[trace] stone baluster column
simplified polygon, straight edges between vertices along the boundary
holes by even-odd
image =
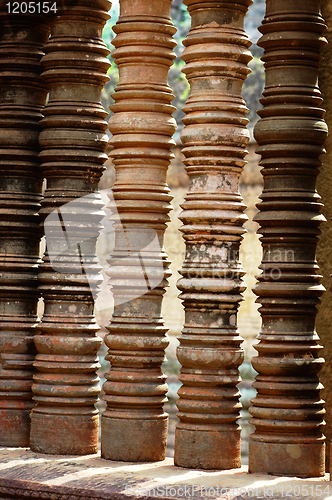
[[[41,212],[45,220],[46,252],[38,276],[45,307],[44,314],[34,341],[38,351],[34,365],[38,372],[34,377],[33,389],[36,406],[32,411],[31,430],[31,448],[37,452],[64,454],[85,454],[98,452],[98,412],[95,407],[100,388],[96,371],[99,366],[97,353],[102,341],[96,334],[99,328],[94,317],[94,294],[97,290],[99,281],[99,267],[95,253],[95,245],[103,215],[103,204],[99,195],[96,191],[106,157],[104,151],[108,141],[106,133],[105,111],[100,101],[102,87],[107,79],[106,73],[109,66],[107,47],[102,40],[102,32],[111,4],[108,0],[66,0],[57,4],[58,8],[57,15],[51,19],[51,37],[45,48],[46,55],[42,59],[43,72],[42,78],[49,88],[49,101],[44,111],[45,117],[41,122],[42,130],[40,137],[42,167],[47,184]]]
[[[175,130],[175,122],[171,115],[175,109],[170,103],[173,97],[167,82],[168,71],[174,57],[173,48],[175,44],[172,36],[175,31],[170,18],[171,0],[158,0],[144,1],[120,0],[120,18],[114,29],[117,35],[113,42],[116,48],[112,54],[119,69],[119,83],[113,96],[115,103],[111,108],[114,113],[110,121],[114,149],[111,153],[116,171],[116,181],[113,188],[115,217],[115,248],[110,264],[109,273],[114,294],[115,308],[106,341],[109,351],[106,357],[111,363],[111,370],[107,374],[104,386],[107,408],[102,417],[102,456],[112,460],[135,461],[149,461],[162,460],[165,456],[167,429],[167,415],[163,409],[167,387],[161,368],[168,343],[161,313],[161,304],[168,273],[168,261],[163,249],[163,241],[171,199],[166,183],[166,172],[171,158],[170,147],[175,144],[171,138]]]
[[[318,376],[323,360],[320,356],[319,340],[315,330],[316,307],[323,290],[317,270],[315,255],[320,222],[325,219],[320,214],[321,203],[315,187],[326,130],[317,79],[320,57],[319,50],[326,40],[322,37],[325,27],[319,12],[319,2],[315,0],[300,2],[296,0],[271,0],[267,2],[266,15],[260,30],[263,35],[258,44],[265,49],[263,58],[266,72],[266,83],[262,101],[261,119],[255,129],[264,180],[264,188],[256,219],[259,223],[263,253],[260,275],[255,290],[261,305],[262,327],[257,347],[258,356],[253,358],[253,366],[258,372],[254,386],[257,390],[257,396],[253,401],[250,410],[255,431],[250,437],[249,458],[249,470],[253,473],[266,473],[305,477],[324,475],[324,437],[322,433],[324,412]]]
[[[41,111],[45,103],[47,89],[40,79],[42,50],[48,36],[48,25],[44,15],[8,14],[8,6],[2,4],[0,8],[0,207],[1,220],[0,227],[0,428],[0,446],[28,446],[30,433],[30,412],[33,405],[31,388],[35,350],[33,340],[34,326],[37,321],[37,306],[39,295],[37,284],[40,239],[42,234],[38,215],[42,190],[42,177],[38,159],[39,149],[38,139],[40,128],[38,124],[42,116]]]
[[[186,254],[178,284],[185,311],[185,324],[180,339],[177,355],[182,366],[179,378],[182,383],[177,404],[179,410],[175,438],[175,464],[179,466],[209,469],[227,469],[240,467],[240,428],[237,422],[240,417],[239,391],[236,386],[240,380],[238,368],[243,359],[242,340],[237,331],[237,312],[244,288],[243,270],[239,260],[239,247],[244,232],[243,223],[247,219],[239,190],[239,179],[245,163],[246,147],[249,140],[246,115],[247,109],[241,95],[242,85],[249,71],[246,64],[252,59],[248,49],[250,43],[243,29],[243,20],[251,0],[241,0],[234,4],[224,1],[184,0],[192,19],[192,25],[184,44],[183,58],[186,63],[184,70],[190,84],[190,96],[185,107],[184,129],[181,135],[186,168],[190,180],[188,193],[182,206],[183,210],[180,216],[186,247]]]

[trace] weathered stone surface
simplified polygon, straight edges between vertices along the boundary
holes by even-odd
[[[0,495],[2,499],[16,499],[79,500],[85,499],[94,500],[112,500],[139,499],[150,500],[160,498],[172,498],[178,500],[185,498],[202,499],[240,500],[244,499],[276,500],[290,498],[301,500],[316,499],[321,500],[331,497],[332,485],[327,476],[322,479],[305,479],[269,476],[261,474],[248,474],[246,468],[215,472],[207,471],[187,471],[173,465],[173,461],[169,459],[156,463],[147,463],[141,464],[113,462],[107,461],[94,456],[78,457],[48,456],[20,449],[0,449]]]
[[[258,356],[251,361],[258,373],[254,386],[257,390],[257,396],[253,401],[250,410],[255,431],[250,437],[249,454],[249,471],[304,477],[324,475],[325,465],[323,426],[324,409],[320,394],[318,373],[324,361],[320,356],[321,347],[315,329],[316,307],[323,292],[315,256],[319,226],[325,218],[320,214],[321,204],[315,186],[326,130],[317,79],[320,49],[326,42],[322,35],[325,29],[324,22],[319,13],[319,2],[312,0],[301,2],[294,0],[269,0],[266,15],[260,30],[263,35],[258,44],[265,49],[263,58],[266,71],[266,82],[262,102],[261,119],[255,127],[255,137],[259,145],[257,151],[262,157],[260,164],[263,168],[264,188],[258,207],[260,211],[254,219],[259,222],[263,254],[261,271],[255,291],[261,304],[262,328],[257,346]]]
[[[170,104],[173,97],[167,82],[168,71],[174,57],[173,48],[175,43],[172,37],[175,31],[169,15],[171,0],[157,0],[137,2],[130,0],[120,0],[120,18],[114,29],[117,35],[113,42],[116,48],[112,54],[119,69],[119,83],[113,96],[115,103],[111,108],[114,113],[111,118],[109,128],[113,135],[111,142],[114,148],[111,154],[116,169],[116,181],[113,188],[115,220],[115,246],[109,270],[115,306],[108,334],[105,341],[109,351],[106,358],[112,364],[104,385],[107,408],[102,417],[102,457],[114,460],[150,461],[161,460],[165,457],[167,429],[167,415],[163,409],[167,387],[161,367],[168,342],[161,312],[162,299],[169,274],[167,257],[163,249],[163,242],[171,198],[166,182],[166,173],[172,154],[170,149],[174,144],[172,137],[175,130],[175,121],[171,116],[175,108]]]
[[[39,258],[39,247],[42,231],[39,225],[38,213],[42,191],[42,177],[38,159],[39,149],[38,137],[40,130],[38,123],[42,116],[41,111],[45,104],[47,89],[40,79],[42,50],[48,36],[48,24],[43,15],[34,15],[8,14],[8,7],[1,1],[0,10],[0,215],[1,220],[0,225],[0,444],[10,446],[29,446],[30,412],[33,405],[31,388],[35,350],[33,342],[34,328],[37,318],[37,305],[40,293],[37,288],[37,278]]]
[[[46,53],[41,62],[44,70],[41,78],[49,89],[49,100],[44,112],[45,116],[41,122],[42,130],[40,137],[42,169],[47,182],[41,213],[44,220],[47,247],[38,277],[40,290],[44,300],[44,313],[35,338],[35,344],[38,351],[34,365],[38,372],[34,377],[33,392],[36,405],[31,414],[31,449],[45,453],[82,454],[98,452],[98,412],[95,407],[100,389],[96,371],[99,366],[97,353],[102,341],[96,334],[99,329],[94,317],[94,305],[93,294],[97,293],[99,281],[99,267],[95,253],[95,246],[103,214],[103,204],[97,191],[99,179],[103,170],[103,164],[107,157],[104,152],[108,141],[106,133],[105,111],[100,102],[101,90],[107,78],[106,72],[109,67],[108,50],[101,37],[103,25],[109,17],[108,13],[111,3],[107,0],[67,0],[57,3],[57,14],[51,18],[51,36],[45,47]]]
[[[185,0],[192,19],[191,29],[184,43],[186,47],[182,56],[186,64],[184,70],[190,84],[190,96],[185,107],[184,129],[181,135],[186,168],[189,178],[189,188],[180,216],[186,248],[186,257],[180,272],[182,276],[178,283],[185,311],[185,324],[180,339],[177,355],[182,366],[179,379],[183,384],[178,393],[179,423],[176,428],[174,461],[177,466],[212,469],[228,469],[240,466],[240,428],[237,422],[240,416],[239,390],[235,387],[240,380],[238,369],[243,359],[242,340],[237,331],[237,312],[244,288],[243,269],[239,261],[239,247],[242,239],[245,207],[239,192],[239,178],[245,163],[246,147],[249,141],[245,104],[241,96],[242,84],[249,72],[247,65],[251,58],[249,50],[250,43],[243,29],[243,19],[251,0],[242,0],[231,6],[229,2]]]
[[[256,297],[251,289],[256,282],[256,277],[262,254],[260,241],[256,232],[258,224],[252,220],[257,211],[256,204],[262,191],[263,181],[258,164],[260,156],[254,153],[257,146],[256,141],[250,141],[247,148],[249,152],[246,158],[247,163],[240,178],[240,191],[246,206],[245,214],[249,217],[243,226],[247,231],[244,235],[240,248],[240,260],[245,271],[244,279],[248,288],[243,292],[244,299],[240,305],[238,316],[238,326],[244,341],[243,346],[246,361],[250,361],[255,352],[252,346],[260,329],[261,319],[258,310],[258,306],[255,302]],[[172,274],[168,280],[169,285],[163,298],[162,305],[162,313],[169,335],[180,336],[184,321],[184,311],[182,303],[178,296],[179,294],[176,283],[180,277],[179,270],[185,257],[185,244],[179,229],[181,222],[178,217],[181,211],[180,206],[183,202],[187,191],[189,178],[182,163],[183,156],[181,152],[181,146],[179,145],[171,149],[175,156],[171,161],[167,174],[167,183],[171,190],[173,198],[171,202],[173,209],[170,213],[170,221],[165,232],[165,250],[171,263],[169,268]],[[101,291],[98,297],[97,321],[99,325],[107,325],[113,311],[113,305]],[[113,164],[111,159],[106,163],[108,170],[104,173],[99,185],[102,190],[113,186],[115,177]],[[107,239],[99,238],[99,256],[100,262],[106,262],[109,254],[109,248],[113,241],[107,244]]]
[[[322,163],[317,180],[317,190],[322,199],[323,206],[322,213],[328,221],[320,226],[321,233],[317,247],[317,261],[323,278],[322,283],[326,290],[321,300],[316,320],[316,329],[323,346],[322,356],[325,362],[319,375],[320,380],[323,384],[322,397],[325,401],[326,415],[326,426],[323,430],[328,444],[332,439],[332,338],[330,328],[332,321],[332,299],[331,276],[332,248],[332,225],[331,221],[332,215],[332,178],[330,171],[332,160],[332,136],[330,132],[325,143],[326,155],[321,157]],[[332,56],[332,0],[323,0],[321,3],[322,15],[328,27],[325,34],[328,43],[321,51],[322,59],[319,70],[319,83],[324,101],[323,106],[326,111],[325,120],[330,131],[332,127],[332,93],[331,78]],[[326,449],[327,467],[329,466],[329,445]]]

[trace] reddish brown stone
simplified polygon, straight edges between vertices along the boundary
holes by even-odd
[[[198,470],[187,472],[173,465],[173,460],[169,458],[162,462],[141,464],[105,461],[96,455],[81,457],[46,456],[22,449],[1,449],[0,451],[0,499],[25,500],[146,500],[181,500],[185,498],[193,500],[242,500],[283,500],[287,499],[308,500],[325,500],[330,497],[332,485],[327,476],[321,479],[311,478],[304,480],[297,478],[278,478],[264,474],[251,475],[247,473],[246,467],[232,471],[220,471],[212,473]]]
[[[162,299],[169,274],[167,257],[163,249],[163,241],[171,199],[166,183],[166,174],[171,156],[172,136],[175,129],[175,122],[171,115],[175,109],[170,104],[173,97],[167,82],[168,71],[174,57],[173,48],[175,43],[172,37],[175,31],[170,18],[171,0],[158,0],[134,2],[130,0],[120,0],[120,18],[114,29],[117,35],[113,42],[116,48],[112,54],[119,69],[119,83],[113,96],[115,103],[111,108],[114,113],[110,120],[111,142],[114,148],[111,154],[116,170],[116,181],[113,188],[115,217],[115,247],[110,264],[109,272],[115,304],[114,312],[106,339],[109,352],[106,358],[111,362],[111,370],[107,374],[104,386],[107,408],[102,417],[102,456],[109,459],[127,461],[149,461],[162,460],[165,456],[167,428],[167,415],[163,409],[167,387],[161,367],[168,342],[161,312]]]
[[[94,317],[94,306],[93,293],[97,291],[99,281],[99,267],[95,252],[95,244],[103,214],[103,204],[97,189],[106,156],[104,152],[108,141],[106,133],[105,111],[100,102],[101,90],[107,78],[106,73],[109,66],[108,51],[101,37],[104,24],[109,17],[107,13],[111,5],[108,0],[66,0],[57,4],[58,11],[51,21],[51,37],[45,48],[46,55],[42,59],[43,72],[42,78],[49,88],[49,100],[44,112],[45,116],[41,123],[43,130],[40,135],[42,169],[47,180],[47,186],[41,212],[45,220],[45,226],[47,248],[38,277],[45,307],[35,340],[38,351],[34,365],[38,372],[34,377],[33,394],[37,406],[33,409],[31,417],[31,448],[38,452],[66,454],[84,454],[98,452],[98,412],[95,407],[100,389],[96,371],[99,367],[97,353],[102,341],[96,334],[99,329]]]
[[[294,0],[269,0],[266,15],[260,30],[264,34],[258,44],[265,49],[263,59],[265,63],[266,79],[261,117],[255,129],[255,136],[259,146],[257,151],[262,157],[260,164],[263,168],[264,188],[258,207],[260,211],[256,218],[260,225],[259,231],[263,248],[262,272],[255,290],[261,305],[262,327],[257,347],[258,356],[253,359],[253,366],[258,372],[254,386],[257,390],[257,396],[252,402],[250,410],[255,431],[250,437],[249,454],[249,471],[292,476],[322,476],[325,470],[324,459],[325,439],[322,433],[324,410],[321,398],[318,374],[324,361],[320,356],[319,339],[315,331],[316,307],[323,292],[315,256],[319,226],[324,217],[319,213],[321,208],[320,198],[314,189],[327,129],[323,118],[324,112],[319,106],[322,102],[317,82],[317,75],[320,58],[319,50],[326,40],[322,37],[325,27],[319,12],[319,2],[312,0],[301,2]]]
[[[0,209],[0,372],[0,446],[29,446],[30,412],[33,405],[31,388],[35,350],[33,342],[34,328],[37,318],[37,304],[40,295],[37,288],[37,277],[39,258],[39,245],[42,234],[38,215],[42,190],[42,177],[38,159],[39,149],[38,137],[40,130],[39,123],[47,92],[46,85],[40,80],[42,48],[48,37],[48,24],[43,15],[34,15],[8,14],[8,7],[2,2],[0,9]]]
[[[178,392],[180,397],[177,403],[180,421],[176,428],[174,464],[185,467],[212,469],[227,469],[240,467],[240,428],[237,422],[240,417],[239,391],[236,386],[240,380],[238,369],[243,359],[242,340],[237,331],[237,312],[244,288],[243,276],[244,272],[239,261],[239,246],[242,239],[245,207],[239,192],[239,178],[245,164],[246,146],[249,140],[245,104],[241,96],[242,84],[249,72],[247,65],[251,58],[248,48],[250,43],[243,29],[243,19],[251,0],[241,0],[234,4],[224,1],[184,0],[192,18],[192,25],[184,44],[186,48],[182,56],[186,63],[185,70],[192,91],[185,107],[184,129],[181,135],[186,168],[190,180],[188,193],[182,206],[183,210],[180,216],[186,247],[186,256],[180,273],[182,277],[178,283],[185,311],[185,323],[177,353],[178,358],[182,366],[179,378],[183,385]]]

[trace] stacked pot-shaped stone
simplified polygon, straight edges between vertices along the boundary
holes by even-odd
[[[34,15],[8,14],[8,8],[3,4],[0,8],[0,204],[1,221],[0,228],[0,414],[0,446],[28,446],[30,433],[30,412],[33,405],[31,389],[35,349],[33,341],[34,327],[37,320],[37,306],[39,295],[37,284],[40,239],[42,234],[38,215],[42,190],[42,177],[38,159],[39,149],[38,137],[40,130],[39,123],[47,92],[45,85],[40,79],[42,50],[48,36],[48,25],[44,15]]]
[[[42,78],[49,88],[49,100],[44,110],[45,118],[40,122],[43,129],[40,135],[42,169],[47,182],[41,213],[43,217],[46,240],[46,250],[38,277],[40,290],[44,300],[44,313],[34,341],[38,350],[34,365],[38,372],[34,377],[33,389],[36,406],[32,412],[31,435],[31,446],[33,450],[46,453],[75,454],[84,454],[96,452],[98,448],[98,413],[95,407],[99,392],[99,379],[95,372],[99,366],[97,353],[102,341],[96,334],[99,329],[94,317],[94,295],[97,291],[99,280],[99,267],[95,253],[95,245],[103,215],[103,204],[97,189],[106,156],[104,152],[108,141],[106,133],[105,111],[100,102],[101,90],[107,78],[106,73],[109,66],[107,47],[102,40],[102,29],[109,16],[107,12],[112,4],[107,0],[66,0],[59,4],[56,15],[51,18],[51,36],[45,47],[45,55],[42,60],[43,71]]]
[[[165,291],[168,262],[163,249],[163,241],[171,199],[166,183],[166,172],[172,155],[170,149],[174,143],[171,139],[175,129],[175,122],[171,115],[175,109],[170,103],[173,97],[167,82],[168,71],[175,56],[172,50],[175,44],[172,36],[175,31],[169,15],[171,0],[153,0],[149,2],[133,2],[129,0],[120,0],[120,18],[114,29],[117,34],[113,42],[116,48],[112,54],[119,69],[119,83],[113,96],[115,103],[111,108],[114,113],[110,119],[111,143],[114,148],[111,154],[116,169],[116,181],[113,189],[114,203],[110,203],[114,211],[115,247],[108,272],[114,296],[115,307],[106,341],[109,351],[106,357],[112,364],[104,385],[107,408],[102,417],[102,456],[113,460],[146,461],[162,460],[165,456],[167,431],[167,415],[163,409],[167,387],[161,368],[168,343],[161,313],[162,298]]]
[[[181,135],[186,168],[190,182],[180,218],[184,225],[181,229],[186,245],[186,256],[180,273],[182,277],[178,283],[185,311],[185,324],[180,339],[177,355],[182,366],[179,379],[182,383],[177,404],[179,410],[175,438],[175,465],[208,469],[228,469],[240,466],[240,428],[237,422],[240,417],[239,391],[236,386],[240,380],[238,368],[243,359],[242,341],[237,329],[237,312],[244,288],[243,269],[239,260],[239,247],[244,232],[243,223],[247,219],[239,190],[239,179],[245,163],[246,147],[249,140],[246,115],[247,109],[241,95],[242,85],[249,71],[246,64],[252,59],[248,49],[250,43],[243,29],[244,16],[251,1],[243,0],[237,2],[185,0],[192,19],[192,25],[184,44],[183,58],[186,63],[184,70],[190,84],[190,96],[185,107],[184,129]]]
[[[301,2],[293,0],[270,0],[267,4],[266,16],[260,29],[263,35],[259,43],[265,50],[263,58],[266,72],[266,82],[262,100],[263,108],[258,114],[262,117],[255,129],[255,136],[259,146],[257,151],[262,157],[261,162],[264,186],[256,219],[259,223],[263,253],[260,275],[255,290],[261,305],[262,327],[257,347],[258,356],[253,359],[253,366],[258,372],[254,386],[257,390],[257,396],[253,401],[250,410],[255,431],[250,437],[249,456],[249,471],[256,473],[260,472],[297,476],[320,476],[324,474],[323,402],[320,397],[318,374],[323,362],[320,353],[319,339],[315,331],[316,306],[322,293],[315,255],[319,226],[324,217],[320,215],[321,203],[315,187],[326,130],[317,79],[320,47],[326,42],[322,36],[325,28],[319,12],[319,2],[312,0]]]

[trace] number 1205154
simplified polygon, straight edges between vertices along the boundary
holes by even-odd
[[[50,2],[46,1],[40,2],[30,1],[28,2],[10,2],[6,3],[7,9],[8,14],[28,14],[26,13],[33,14],[46,14],[51,12],[56,13],[57,11],[57,7],[56,2]]]

